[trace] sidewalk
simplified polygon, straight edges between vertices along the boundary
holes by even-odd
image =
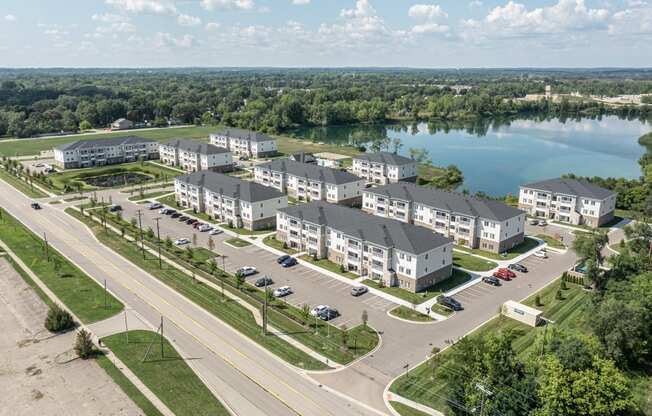
[[[165,416],[175,416],[173,412],[145,385],[139,380],[137,376],[106,347],[101,347],[108,357],[115,365],[144,396]],[[95,344],[99,345],[99,338],[90,327],[90,325],[84,325],[81,321],[31,270],[10,248],[0,241],[0,246],[29,276],[43,291],[47,296],[72,315],[76,323],[78,323],[80,328],[85,329],[91,334]]]
[[[386,402],[398,402],[413,408],[428,415],[435,416],[444,416],[444,413],[421,404],[392,392],[388,392],[386,396]],[[391,404],[387,403],[388,407],[394,415],[399,416],[401,415],[392,408]]]

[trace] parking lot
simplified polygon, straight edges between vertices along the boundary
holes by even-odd
[[[336,325],[346,324],[349,328],[360,324],[363,310],[368,312],[370,323],[386,318],[386,312],[398,305],[383,298],[369,293],[356,297],[350,296],[351,284],[338,280],[302,265],[285,268],[275,262],[278,256],[255,245],[239,248],[232,247],[224,242],[232,236],[223,233],[211,236],[215,244],[215,252],[225,256],[224,263],[227,272],[234,273],[242,266],[252,266],[259,270],[257,274],[246,277],[246,281],[252,284],[259,278],[266,275],[272,278],[275,283],[269,286],[273,289],[282,286],[289,286],[294,290],[292,294],[282,299],[296,306],[307,304],[312,307],[323,304],[339,310],[340,316],[330,321]],[[123,207],[122,216],[127,222],[138,215],[137,211],[141,209],[143,229],[150,227],[156,232],[156,223],[154,218],[161,218],[159,223],[161,238],[164,239],[168,236],[173,240],[180,238],[192,239],[193,234],[197,234],[197,246],[208,248],[208,232],[200,232],[191,226],[165,215],[159,214],[158,210],[149,210],[146,204],[137,204],[127,200],[128,195],[113,192],[112,196],[113,202]],[[220,258],[217,265],[222,266],[222,258]]]

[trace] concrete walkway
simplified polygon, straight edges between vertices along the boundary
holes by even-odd
[[[432,416],[444,416],[444,413],[406,398],[395,393],[388,393],[387,396],[388,401],[398,402],[413,408],[419,411]],[[391,404],[388,403],[387,407],[392,411],[393,415],[398,416],[402,415],[392,408]]]
[[[173,412],[144,384],[140,380],[124,363],[107,348],[103,346],[103,350],[108,357],[131,383],[165,416],[175,416]],[[68,311],[79,325],[80,328],[85,329],[91,334],[95,344],[99,345],[99,340],[98,336],[89,325],[85,325],[40,279],[37,275],[32,272],[31,270],[4,242],[0,241],[0,246],[29,276],[43,291],[47,296],[64,309]]]

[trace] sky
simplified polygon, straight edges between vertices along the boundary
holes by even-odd
[[[413,67],[436,68],[486,67],[652,67],[652,0],[442,0],[435,2],[420,0],[0,0],[0,67],[230,67],[234,66],[315,67]]]

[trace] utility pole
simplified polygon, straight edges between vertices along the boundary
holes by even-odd
[[[44,231],[43,236],[44,236],[45,248],[46,259],[49,263],[49,246],[46,233]]]
[[[107,309],[107,286],[106,279],[104,279],[104,309]]]
[[[484,409],[485,403],[487,396],[491,396],[493,393],[486,387],[482,384],[480,383],[476,383],[476,387],[482,394],[479,411],[479,416],[483,416],[484,414]]]
[[[162,217],[158,217],[153,219],[156,221],[157,233],[158,250],[159,264],[159,268],[162,269],[161,249],[161,244],[160,233],[159,222],[161,218]]]
[[[145,258],[144,241],[143,237],[142,226],[142,221],[141,216],[142,218],[142,213],[140,209],[138,210],[137,210],[139,226],[140,237],[141,243],[141,249],[143,257],[144,260]]]
[[[264,296],[263,313],[262,332],[264,336],[267,334],[267,326],[268,300],[267,302],[268,294],[268,280],[266,275],[264,278]]]
[[[165,357],[164,356],[164,346],[163,339],[164,335],[163,330],[163,317],[161,314],[160,327],[160,342],[161,354],[161,358]]]
[[[124,313],[125,331],[126,336],[126,340],[127,344],[129,343],[128,334],[128,329],[127,312],[127,308],[125,308]]]

